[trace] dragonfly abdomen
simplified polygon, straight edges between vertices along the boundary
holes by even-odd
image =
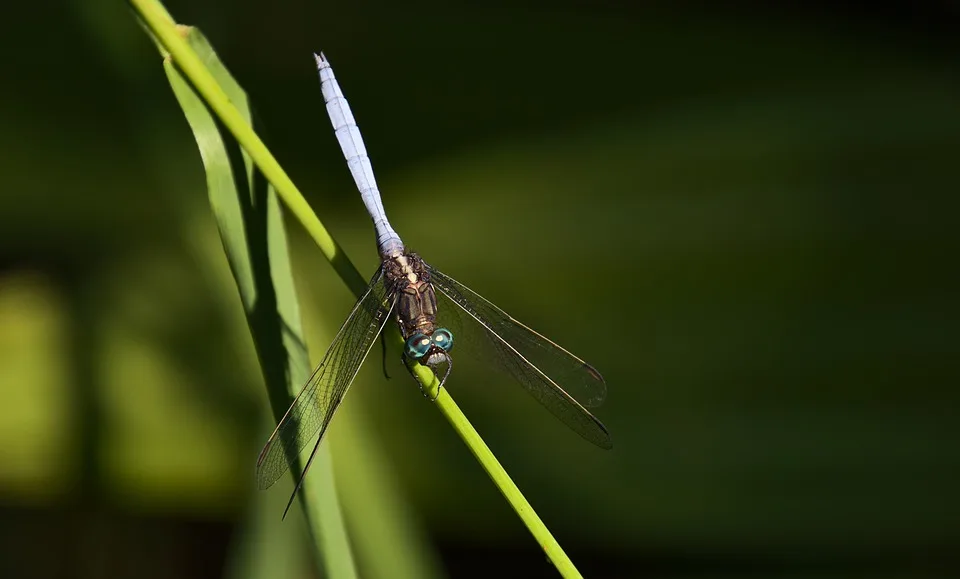
[[[386,217],[370,160],[358,127],[349,105],[344,97],[328,61],[322,53],[315,57],[321,84],[321,89],[330,119],[351,173],[359,190],[376,229],[378,249],[381,255],[390,258],[403,254],[403,244]]]

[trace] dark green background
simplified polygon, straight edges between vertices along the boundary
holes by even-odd
[[[272,150],[365,275],[376,267],[373,234],[328,124],[310,52],[322,49],[331,60],[364,134],[394,227],[426,259],[598,366],[609,381],[608,400],[597,413],[614,435],[614,451],[604,453],[575,437],[508,382],[461,358],[449,389],[586,576],[947,576],[957,571],[960,347],[956,271],[960,143],[960,80],[955,8],[931,2],[908,9],[750,6],[705,9],[693,3],[630,5],[554,2],[551,6],[284,2],[166,2],[178,21],[199,26],[253,100]],[[21,3],[5,18],[0,122],[0,577],[218,577],[253,498],[253,465],[264,436],[260,375],[205,198],[201,160],[153,48],[122,2]],[[393,380],[383,381],[375,349],[348,403],[373,431],[389,471],[451,576],[552,576],[536,545],[463,446],[393,361]],[[353,299],[295,222],[289,222],[312,359],[318,360]]]

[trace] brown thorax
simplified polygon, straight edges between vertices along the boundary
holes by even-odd
[[[422,259],[414,253],[407,253],[384,261],[387,282],[397,289],[398,297],[396,311],[402,335],[406,339],[418,332],[428,336],[434,332],[437,312],[437,305],[435,291],[430,281],[429,273]]]

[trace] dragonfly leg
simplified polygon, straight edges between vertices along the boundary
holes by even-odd
[[[421,392],[423,392],[425,397],[429,398],[431,402],[435,402],[439,394],[452,370],[452,358],[446,353],[444,357],[447,364],[447,368],[436,390],[436,395],[431,397],[424,391],[421,384]],[[436,369],[435,365],[430,367],[436,377],[437,374]]]
[[[452,366],[452,362],[448,355],[446,358],[448,362],[448,368],[443,377],[437,389],[437,395],[431,396],[428,391],[424,389],[423,385],[420,380],[413,371],[409,365],[404,364],[410,374],[414,379],[418,385],[420,391],[423,396],[432,402],[434,402],[439,395],[439,391],[442,387],[450,373],[450,370]],[[435,367],[428,366],[431,370],[436,375]]]
[[[382,346],[382,368],[384,375],[387,380],[391,379],[388,372],[387,367],[387,345],[386,340],[385,333],[381,333],[380,339]]]
[[[406,356],[402,354],[401,359],[404,366],[407,370],[410,375],[415,381],[424,397],[427,397],[427,393],[424,391],[423,387],[418,378],[410,366],[415,363],[412,361],[408,364],[408,360]]]
[[[447,363],[447,369],[442,379],[441,380],[437,390],[439,396],[439,391],[444,385],[452,370],[452,364],[453,366],[452,358],[449,354],[445,354],[445,359]]]

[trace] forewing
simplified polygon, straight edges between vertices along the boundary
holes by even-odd
[[[612,443],[606,428],[584,406],[597,406],[605,399],[606,387],[602,377],[593,367],[555,343],[516,320],[472,290],[434,268],[430,268],[431,280],[438,293],[462,309],[476,326],[465,331],[482,332],[494,359],[505,370],[521,383],[528,393],[568,426],[587,440],[602,448],[612,448]],[[441,303],[438,307],[438,320],[443,320],[449,305]],[[454,335],[455,349],[458,337]]]
[[[291,405],[262,450],[257,462],[257,481],[260,489],[270,488],[296,462],[299,454],[318,432],[321,439],[338,407],[369,351],[385,324],[393,307],[395,297],[389,293],[384,283],[384,274],[382,266],[372,278],[365,293],[358,301],[335,337],[323,359]]]

